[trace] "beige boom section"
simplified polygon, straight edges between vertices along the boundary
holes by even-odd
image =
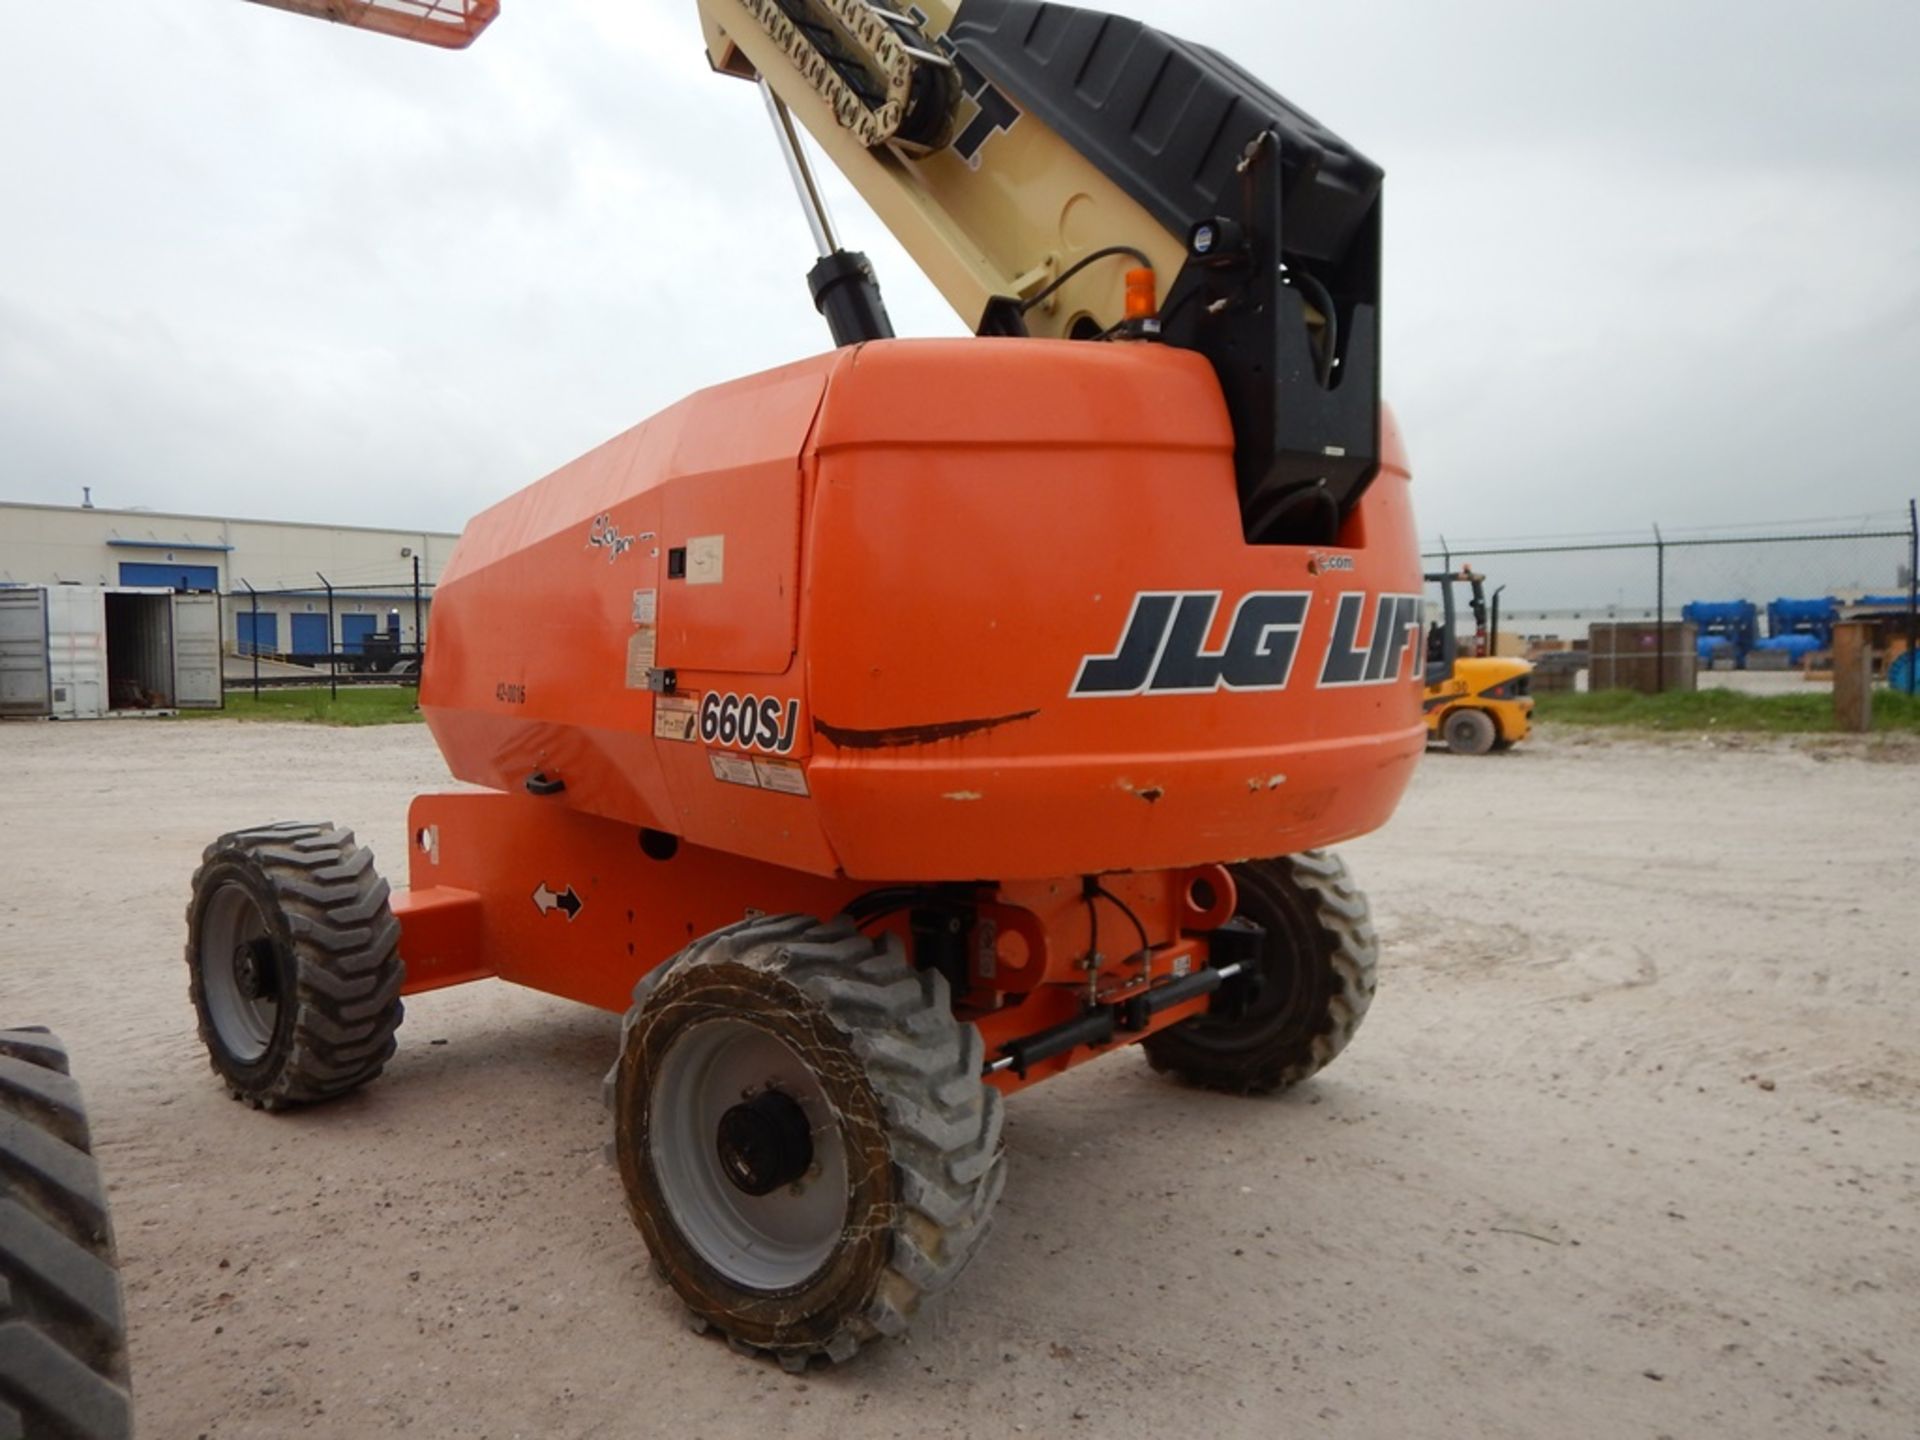
[[[872,9],[856,0],[807,0],[779,5],[770,0],[699,0],[709,58],[718,71],[743,78],[762,78],[859,192],[967,324],[977,329],[993,300],[1032,301],[1079,261],[1110,246],[1130,246],[1151,258],[1163,292],[1186,261],[1185,238],[1171,235],[1150,213],[1013,96],[967,80],[942,43],[960,6],[933,0],[916,7],[925,17],[903,37],[901,25],[875,24]],[[1063,338],[1090,324],[1103,331],[1125,317],[1125,273],[1136,262],[1117,257],[1091,265],[1024,313],[1029,334]],[[1003,117],[968,159],[945,139],[972,123],[989,104]],[[916,85],[943,98],[944,113],[913,122],[903,104]],[[866,100],[842,78],[852,59],[868,77]],[[827,64],[821,48],[834,47],[840,65]],[[794,24],[795,10],[805,11],[807,24]],[[915,72],[950,72],[918,79]]]

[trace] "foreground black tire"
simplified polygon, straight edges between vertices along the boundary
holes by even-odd
[[[789,916],[748,921],[698,940],[638,987],[608,1091],[615,1114],[615,1153],[632,1215],[662,1275],[685,1303],[698,1329],[716,1328],[741,1350],[769,1352],[790,1369],[804,1369],[815,1357],[844,1361],[868,1340],[902,1334],[922,1299],[950,1286],[984,1241],[1004,1179],[1001,1096],[981,1079],[985,1048],[976,1028],[954,1020],[945,977],[912,969],[897,937],[870,939],[848,922]]]
[[[208,847],[193,880],[186,951],[191,997],[212,1067],[234,1097],[259,1108],[276,1109],[333,1098],[377,1076],[395,1049],[394,1035],[402,1019],[399,926],[390,910],[388,885],[375,872],[371,852],[355,842],[352,832],[325,824],[288,822],[225,835]]]
[[[1316,851],[1231,867],[1239,896],[1237,914],[1260,925],[1266,932],[1256,993],[1242,1014],[1201,1014],[1142,1041],[1151,1065],[1201,1086],[1241,1094],[1267,1093],[1297,1084],[1323,1069],[1349,1044],[1372,1002],[1377,980],[1378,945],[1367,903],[1341,860],[1330,852]]]
[[[1451,712],[1441,724],[1442,737],[1449,750],[1457,754],[1480,756],[1490,752],[1499,738],[1498,729],[1492,717],[1482,710],[1471,708],[1462,708]]]
[[[85,1112],[62,1046],[43,1030],[2,1030],[0,1034],[0,1436],[7,1440],[125,1440],[131,1433],[125,1322],[105,1190],[94,1160]]]

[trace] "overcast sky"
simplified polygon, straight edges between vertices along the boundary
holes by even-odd
[[[456,530],[467,515],[696,388],[826,348],[803,281],[811,246],[753,89],[707,72],[692,0],[515,0],[472,51],[447,55],[226,0],[7,5],[0,32],[0,499],[106,504]],[[1920,486],[1920,5],[1913,0],[1449,0],[1116,0],[1109,6],[1222,49],[1362,149],[1387,169],[1386,382],[1413,451],[1423,536],[1523,536],[1891,514]],[[842,183],[834,191],[841,228],[876,260],[900,334],[962,334],[962,327]]]

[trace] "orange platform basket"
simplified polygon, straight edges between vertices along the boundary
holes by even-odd
[[[295,13],[450,49],[466,48],[498,15],[500,0],[252,0],[257,3]]]

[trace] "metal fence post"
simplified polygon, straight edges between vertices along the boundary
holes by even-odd
[[[1655,538],[1656,564],[1656,641],[1655,694],[1665,693],[1667,638],[1665,632],[1664,588],[1665,572],[1664,556],[1665,544],[1658,524],[1653,526]]]
[[[1906,682],[1906,693],[1913,695],[1920,692],[1920,502],[1909,498],[1909,555]]]
[[[250,581],[242,580],[251,598],[251,638],[249,644],[252,661],[252,684],[254,699],[258,700],[260,693],[259,660],[258,595]]]
[[[334,594],[332,585],[322,573],[316,573],[327,593],[327,648],[329,664],[330,690],[330,698],[337,701],[337,661]]]
[[[418,685],[424,652],[424,630],[422,613],[421,558],[417,552],[412,556],[413,578],[413,600],[416,652],[415,684]]]

